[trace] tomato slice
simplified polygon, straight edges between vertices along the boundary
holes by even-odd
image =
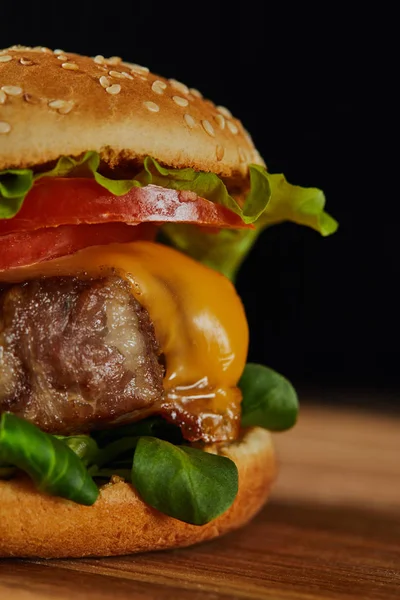
[[[238,215],[225,207],[200,197],[193,192],[172,190],[158,186],[151,185],[141,188],[133,188],[124,196],[117,196],[109,192],[92,179],[76,178],[44,178],[37,181],[27,196],[19,213],[11,219],[0,219],[0,235],[21,231],[32,231],[46,227],[57,227],[61,225],[74,225],[118,222],[132,225],[145,222],[162,223],[170,222],[193,223],[197,225],[218,228],[255,228],[251,225],[246,225]]]
[[[137,240],[154,240],[157,227],[147,224],[132,226],[122,223],[107,223],[109,224],[85,225],[67,225],[25,232],[13,233],[0,237],[0,272],[12,268],[29,265],[74,253],[89,246],[129,242]]]

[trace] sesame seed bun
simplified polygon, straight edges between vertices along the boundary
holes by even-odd
[[[22,168],[51,162],[63,155],[78,156],[89,150],[98,151],[104,162],[112,167],[122,162],[140,161],[149,154],[165,165],[177,168],[191,167],[197,170],[209,171],[238,182],[247,176],[249,163],[264,164],[250,137],[241,124],[226,108],[217,106],[202,97],[198,91],[172,79],[167,79],[151,73],[144,67],[124,62],[118,56],[107,59],[101,56],[91,58],[57,50],[17,46],[0,51],[0,170],[11,167]]]
[[[220,536],[243,525],[258,512],[266,500],[275,474],[275,460],[270,433],[258,427],[245,432],[240,440],[221,449],[219,453],[229,457],[237,464],[239,472],[239,492],[231,508],[215,520],[203,526],[190,525],[166,516],[146,505],[130,485],[121,481],[107,484],[101,488],[100,496],[94,506],[88,507],[76,504],[70,501],[45,495],[35,490],[28,479],[16,479],[8,481],[0,481],[0,502],[1,508],[0,531],[0,557],[40,557],[47,558],[119,555],[188,546]]]

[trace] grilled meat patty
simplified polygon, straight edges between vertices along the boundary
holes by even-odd
[[[0,297],[0,412],[9,411],[29,420],[44,430],[55,433],[75,433],[106,426],[137,412],[148,409],[163,397],[163,368],[159,360],[159,351],[152,324],[147,312],[131,294],[128,284],[118,277],[87,281],[68,277],[36,280],[8,288]]]
[[[45,431],[57,434],[83,433],[141,419],[153,415],[160,415],[181,428],[184,438],[190,441],[218,442],[237,439],[240,425],[240,390],[230,396],[208,384],[207,375],[201,382],[192,382],[186,387],[163,390],[164,367],[152,322],[147,312],[132,295],[129,284],[117,276],[95,280],[83,280],[72,277],[56,277],[39,279],[11,286],[0,292],[0,412],[9,411],[32,422]]]

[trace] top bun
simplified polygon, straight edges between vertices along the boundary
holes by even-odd
[[[118,56],[106,59],[102,56],[91,58],[67,52],[40,47],[14,46],[0,52],[0,169],[30,167],[54,161],[63,155],[76,157],[89,150],[97,151],[105,163],[111,167],[131,161],[141,161],[149,154],[164,165],[176,168],[192,167],[197,170],[210,171],[223,177],[241,179],[247,176],[249,163],[264,164],[249,135],[238,120],[227,109],[202,98],[198,91],[172,79],[166,79],[150,73],[147,68],[122,61]]]

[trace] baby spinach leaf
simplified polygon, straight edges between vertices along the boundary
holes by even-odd
[[[218,517],[232,505],[238,490],[238,472],[235,463],[226,457],[212,454],[191,447],[177,446],[153,437],[141,437],[138,442],[133,461],[132,482],[146,503],[163,513],[190,524],[202,525]]]
[[[0,461],[14,466],[24,471],[32,478],[39,490],[58,496],[70,499],[81,504],[92,505],[96,500],[99,493],[96,485],[88,473],[86,468],[78,456],[62,441],[51,435],[44,433],[36,426],[10,413],[2,413],[0,423]]]
[[[298,400],[296,392],[290,382],[280,374],[269,368],[258,364],[248,363],[239,382],[239,386],[243,393],[242,408],[242,419],[241,423],[243,427],[254,426],[259,426],[272,431],[282,431],[290,428],[296,423],[298,412]]]
[[[71,449],[81,460],[86,466],[94,463],[97,456],[99,452],[99,449],[95,440],[87,435],[76,435],[74,436],[55,436]]]

